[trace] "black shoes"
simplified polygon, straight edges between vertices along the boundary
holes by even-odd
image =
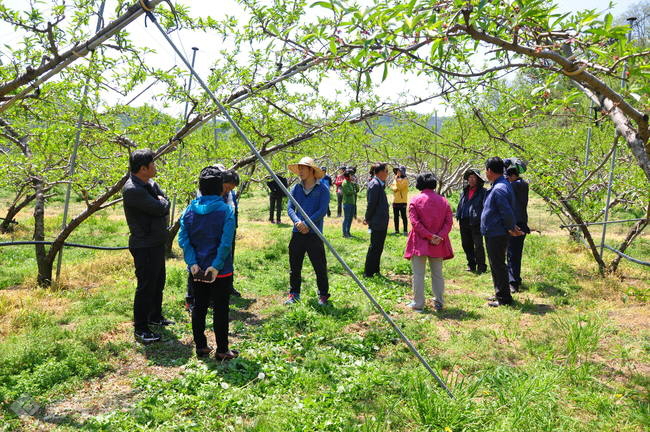
[[[135,338],[140,342],[146,344],[156,342],[162,340],[160,335],[149,330],[135,330],[134,333]]]
[[[196,349],[196,353],[197,357],[202,358],[208,357],[212,350],[212,348],[208,346],[200,348],[197,347]]]
[[[231,289],[230,294],[231,296],[240,297],[242,296],[240,292],[238,292],[234,287],[232,288]]]
[[[519,287],[516,285],[510,284],[509,287],[510,292],[514,294],[515,293],[519,292]]]
[[[166,326],[173,325],[176,323],[163,317],[161,319],[154,321],[149,321],[150,326],[151,325],[160,326]]]
[[[491,307],[510,306],[512,305],[512,302],[506,303],[502,302],[498,300],[493,300],[495,301],[490,301],[486,304]]]

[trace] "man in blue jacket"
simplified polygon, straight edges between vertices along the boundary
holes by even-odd
[[[385,190],[385,186],[388,175],[387,163],[375,163],[371,173],[373,175],[372,179],[368,182],[367,199],[367,207],[363,223],[369,226],[370,230],[370,245],[367,252],[364,268],[364,276],[369,277],[380,273],[380,262],[383,251],[385,241],[389,222],[389,208]]]
[[[288,205],[288,215],[294,225],[289,247],[290,279],[290,291],[285,304],[293,304],[300,300],[301,284],[302,280],[301,275],[305,253],[309,256],[316,275],[319,299],[319,304],[326,305],[330,296],[325,251],[323,242],[314,231],[313,233],[290,199]],[[289,170],[299,176],[300,180],[291,190],[291,194],[313,222],[316,227],[322,232],[323,228],[323,220],[327,212],[330,197],[328,188],[318,180],[323,177],[324,173],[321,168],[317,166],[312,158],[304,157],[296,164],[288,165]]]
[[[495,292],[494,300],[489,301],[488,306],[495,307],[512,304],[512,298],[509,286],[508,272],[506,264],[506,253],[510,236],[519,236],[523,234],[516,224],[515,211],[515,196],[509,182],[504,176],[504,161],[498,157],[492,157],[486,161],[486,177],[492,185],[491,189],[487,192],[481,216],[481,233],[486,239],[486,246]]]
[[[232,246],[235,229],[235,218],[233,209],[223,200],[223,180],[224,172],[215,167],[211,166],[203,169],[199,178],[199,188],[201,196],[193,200],[181,216],[178,240],[184,254],[184,259],[193,278],[194,304],[192,311],[192,328],[197,356],[201,357],[209,355],[211,351],[205,336],[205,320],[209,304],[213,302],[213,325],[217,345],[216,358],[226,360],[237,357],[237,351],[230,350],[228,344],[229,298],[233,282],[233,272]]]

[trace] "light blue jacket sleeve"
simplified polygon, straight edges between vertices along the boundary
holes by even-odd
[[[225,262],[232,250],[232,245],[235,229],[235,218],[233,210],[226,204],[224,204],[227,209],[227,213],[219,246],[217,251],[217,255],[210,266],[220,271],[223,269]]]
[[[184,216],[187,209],[183,213],[180,218],[180,227],[178,235],[178,241],[179,245],[183,250],[184,255],[184,259],[189,268],[190,267],[197,263],[195,250],[191,244],[187,228],[184,223]]]
[[[288,207],[288,215],[293,222],[294,224],[300,222],[304,220],[300,214],[296,210],[292,201],[289,198]],[[295,198],[295,191],[298,186],[299,185],[294,185],[290,192],[293,197]]]

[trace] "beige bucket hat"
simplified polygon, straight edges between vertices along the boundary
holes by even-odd
[[[292,172],[297,175],[299,171],[298,172],[298,167],[301,165],[310,167],[314,169],[315,173],[315,178],[320,179],[324,177],[324,172],[315,162],[311,157],[304,157],[297,163],[288,165],[288,169]]]

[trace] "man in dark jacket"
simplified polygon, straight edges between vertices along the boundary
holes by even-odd
[[[477,170],[471,169],[464,173],[464,178],[467,182],[467,186],[462,191],[456,214],[456,218],[459,222],[462,246],[467,259],[467,271],[476,272],[480,274],[487,270],[483,242],[483,238],[481,234],[480,227],[481,216],[483,209],[483,203],[486,193],[484,186],[484,182]]]
[[[156,174],[156,166],[154,160],[154,153],[148,149],[134,151],[130,158],[130,176],[122,190],[124,210],[130,232],[129,249],[134,259],[137,284],[134,301],[134,322],[135,338],[144,343],[159,341],[161,336],[151,331],[149,325],[167,326],[174,323],[162,317],[162,301],[165,282],[165,245],[167,238],[167,220],[170,205],[168,200],[160,188],[152,179]]]
[[[374,164],[373,177],[368,184],[367,197],[367,207],[363,223],[369,226],[371,235],[370,240],[370,244],[365,261],[364,272],[364,276],[371,277],[380,272],[380,262],[388,227],[389,219],[389,209],[388,202],[384,188],[388,173],[387,164],[383,163]]]
[[[281,224],[281,215],[282,211],[284,194],[281,189],[273,179],[270,176],[266,178],[271,180],[266,182],[269,189],[270,211],[269,222]],[[286,178],[276,173],[276,175],[283,185],[288,189],[288,183]],[[274,221],[274,213],[277,215]]]
[[[511,293],[518,292],[522,281],[520,274],[521,270],[521,263],[525,237],[530,231],[527,223],[528,219],[527,210],[529,190],[528,182],[521,178],[518,166],[514,165],[508,168],[506,172],[506,176],[514,192],[515,198],[515,209],[516,224],[524,234],[516,237],[510,237],[508,246],[507,257],[509,280],[509,286]]]
[[[508,283],[508,275],[506,263],[506,253],[510,236],[515,237],[523,234],[517,225],[514,211],[515,199],[511,186],[504,176],[504,164],[502,159],[498,157],[492,157],[486,161],[486,177],[493,187],[487,192],[481,217],[481,232],[486,238],[486,245],[495,292],[494,300],[489,301],[488,305],[494,307],[512,304],[512,298]]]

